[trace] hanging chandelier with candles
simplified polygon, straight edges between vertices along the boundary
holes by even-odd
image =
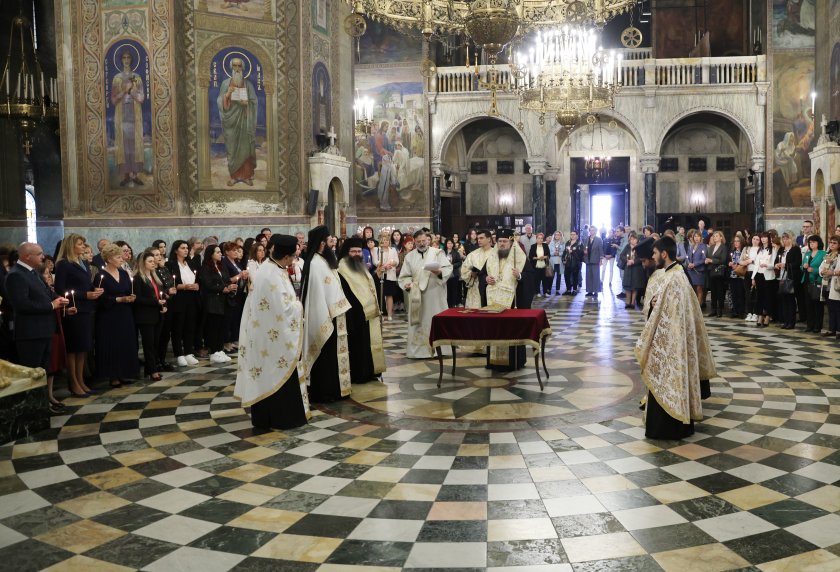
[[[621,69],[622,55],[599,48],[599,38],[595,29],[569,25],[558,29],[538,32],[534,44],[525,52],[518,52],[511,63],[511,80],[514,90],[520,94],[520,107],[538,112],[543,125],[545,113],[554,113],[557,122],[569,131],[579,124],[581,116],[590,115],[600,110],[614,108],[615,96],[621,87]]]
[[[57,88],[56,78],[45,77],[38,56],[37,41],[31,20],[22,14],[12,18],[8,47],[0,80],[0,115],[18,122],[22,131],[24,148],[28,155],[31,144],[29,136],[36,122],[58,117]]]

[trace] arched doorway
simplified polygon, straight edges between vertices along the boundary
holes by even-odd
[[[713,112],[700,112],[683,117],[668,129],[659,148],[659,170],[656,176],[656,229],[660,231],[681,226],[687,229],[695,227],[701,218],[709,229],[722,230],[728,241],[736,230],[754,228],[755,205],[752,186],[748,182],[751,148],[749,138],[740,126],[728,117]]]

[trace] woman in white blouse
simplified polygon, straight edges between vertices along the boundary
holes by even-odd
[[[371,252],[373,267],[382,278],[382,294],[385,300],[385,306],[388,322],[393,320],[394,297],[399,289],[397,281],[397,268],[399,264],[399,255],[396,249],[391,244],[391,238],[389,232],[383,232],[380,236],[380,245]]]
[[[755,311],[758,327],[767,327],[773,314],[778,291],[778,284],[774,265],[778,247],[773,244],[769,233],[763,232],[760,236],[760,246],[754,260],[752,277],[752,284],[757,290],[757,301]]]
[[[745,282],[746,294],[746,305],[747,317],[744,319],[749,322],[757,322],[758,320],[755,310],[755,299],[752,295],[753,283],[752,277],[755,270],[755,260],[758,255],[760,247],[760,236],[757,234],[751,237],[751,246],[744,248],[740,260],[739,265],[747,265],[747,273]]]

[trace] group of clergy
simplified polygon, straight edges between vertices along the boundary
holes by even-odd
[[[268,262],[250,277],[252,282],[241,325],[238,370],[234,394],[251,408],[253,426],[260,428],[293,428],[307,423],[310,403],[331,403],[351,394],[352,384],[377,380],[385,370],[380,306],[374,281],[363,260],[363,240],[355,236],[345,241],[337,257],[328,246],[329,228],[320,226],[310,230],[299,302],[286,268],[293,263],[298,239],[285,235],[273,235],[268,246]],[[682,267],[676,261],[676,242],[668,237],[638,245],[637,252],[652,273],[645,299],[646,324],[635,349],[648,392],[644,401],[647,437],[661,439],[681,439],[693,433],[693,422],[703,418],[700,400],[710,395],[709,379],[717,374],[702,314]],[[460,274],[467,287],[466,307],[530,308],[534,282],[524,277],[534,269],[508,229],[497,232],[497,244],[493,246],[490,231],[477,231],[478,247],[465,258]],[[406,255],[399,276],[399,284],[406,294],[408,323],[406,356],[411,359],[433,358],[429,337],[433,316],[447,309],[446,283],[454,268],[441,249],[431,247],[427,230],[414,233],[415,249]],[[519,369],[525,364],[524,346],[494,349],[486,354],[488,368],[509,371]]]
[[[268,245],[267,262],[251,277],[252,285],[244,310],[240,333],[240,350],[234,395],[251,408],[252,424],[259,428],[291,428],[305,424],[310,415],[310,404],[336,401],[350,394],[352,383],[363,383],[377,379],[385,369],[379,306],[373,279],[362,259],[362,239],[353,238],[346,240],[338,256],[326,245],[331,231],[324,225],[310,230],[302,278],[301,299],[297,299],[287,267],[294,262],[297,238],[286,235],[273,235]]]

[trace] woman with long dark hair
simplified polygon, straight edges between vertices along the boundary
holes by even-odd
[[[158,337],[157,356],[159,363],[158,371],[174,371],[174,366],[165,360],[168,346],[171,338],[172,326],[172,314],[169,308],[172,302],[172,298],[177,294],[174,278],[165,264],[166,262],[165,253],[157,249],[150,250],[154,256],[156,266],[155,273],[159,279],[159,283],[167,301],[167,312],[161,314],[161,323]]]
[[[767,327],[773,314],[775,300],[778,292],[778,283],[776,278],[774,265],[777,249],[773,244],[769,233],[765,232],[760,234],[760,247],[754,263],[755,269],[752,275],[753,285],[756,289],[757,297],[755,312],[758,317],[757,327]]]
[[[729,255],[728,270],[728,282],[732,303],[731,318],[741,318],[745,317],[745,294],[744,277],[737,274],[736,269],[740,264],[743,251],[743,240],[740,235],[736,235],[733,240]]]
[[[802,267],[803,273],[802,280],[806,288],[807,322],[805,332],[821,333],[824,314],[824,303],[821,296],[822,276],[820,276],[819,269],[825,256],[823,239],[817,234],[810,236],[807,242],[808,250],[803,257]]]
[[[144,373],[152,382],[161,380],[160,369],[160,364],[162,360],[158,354],[162,318],[166,311],[166,294],[162,283],[156,272],[155,252],[160,251],[148,249],[138,256],[137,263],[137,275],[133,285],[136,298],[133,306],[135,323],[138,327],[143,348]]]
[[[239,332],[242,313],[247,292],[249,273],[242,261],[243,248],[234,242],[227,242],[224,247],[224,256],[221,263],[229,277],[229,284],[236,284],[236,289],[228,296],[225,311],[225,321],[224,352],[229,353],[238,351]]]
[[[182,240],[175,240],[172,245],[166,267],[173,279],[177,293],[172,299],[169,306],[169,310],[172,314],[172,340],[173,352],[176,357],[176,364],[181,367],[194,366],[199,363],[194,354],[194,347],[196,336],[196,328],[199,318],[200,299],[196,273],[190,265],[188,259],[190,249],[188,243]]]
[[[222,263],[222,252],[218,245],[209,245],[205,252],[204,261],[198,274],[198,279],[201,289],[203,320],[205,327],[205,338],[210,354],[210,363],[224,363],[231,360],[223,351],[223,344],[225,320],[226,298],[229,293],[235,293],[238,285],[230,282],[230,276]]]
[[[461,304],[460,272],[463,261],[454,242],[451,238],[446,238],[444,245],[444,254],[451,263],[453,267],[452,273],[447,281],[447,300],[449,308],[459,307]]]

